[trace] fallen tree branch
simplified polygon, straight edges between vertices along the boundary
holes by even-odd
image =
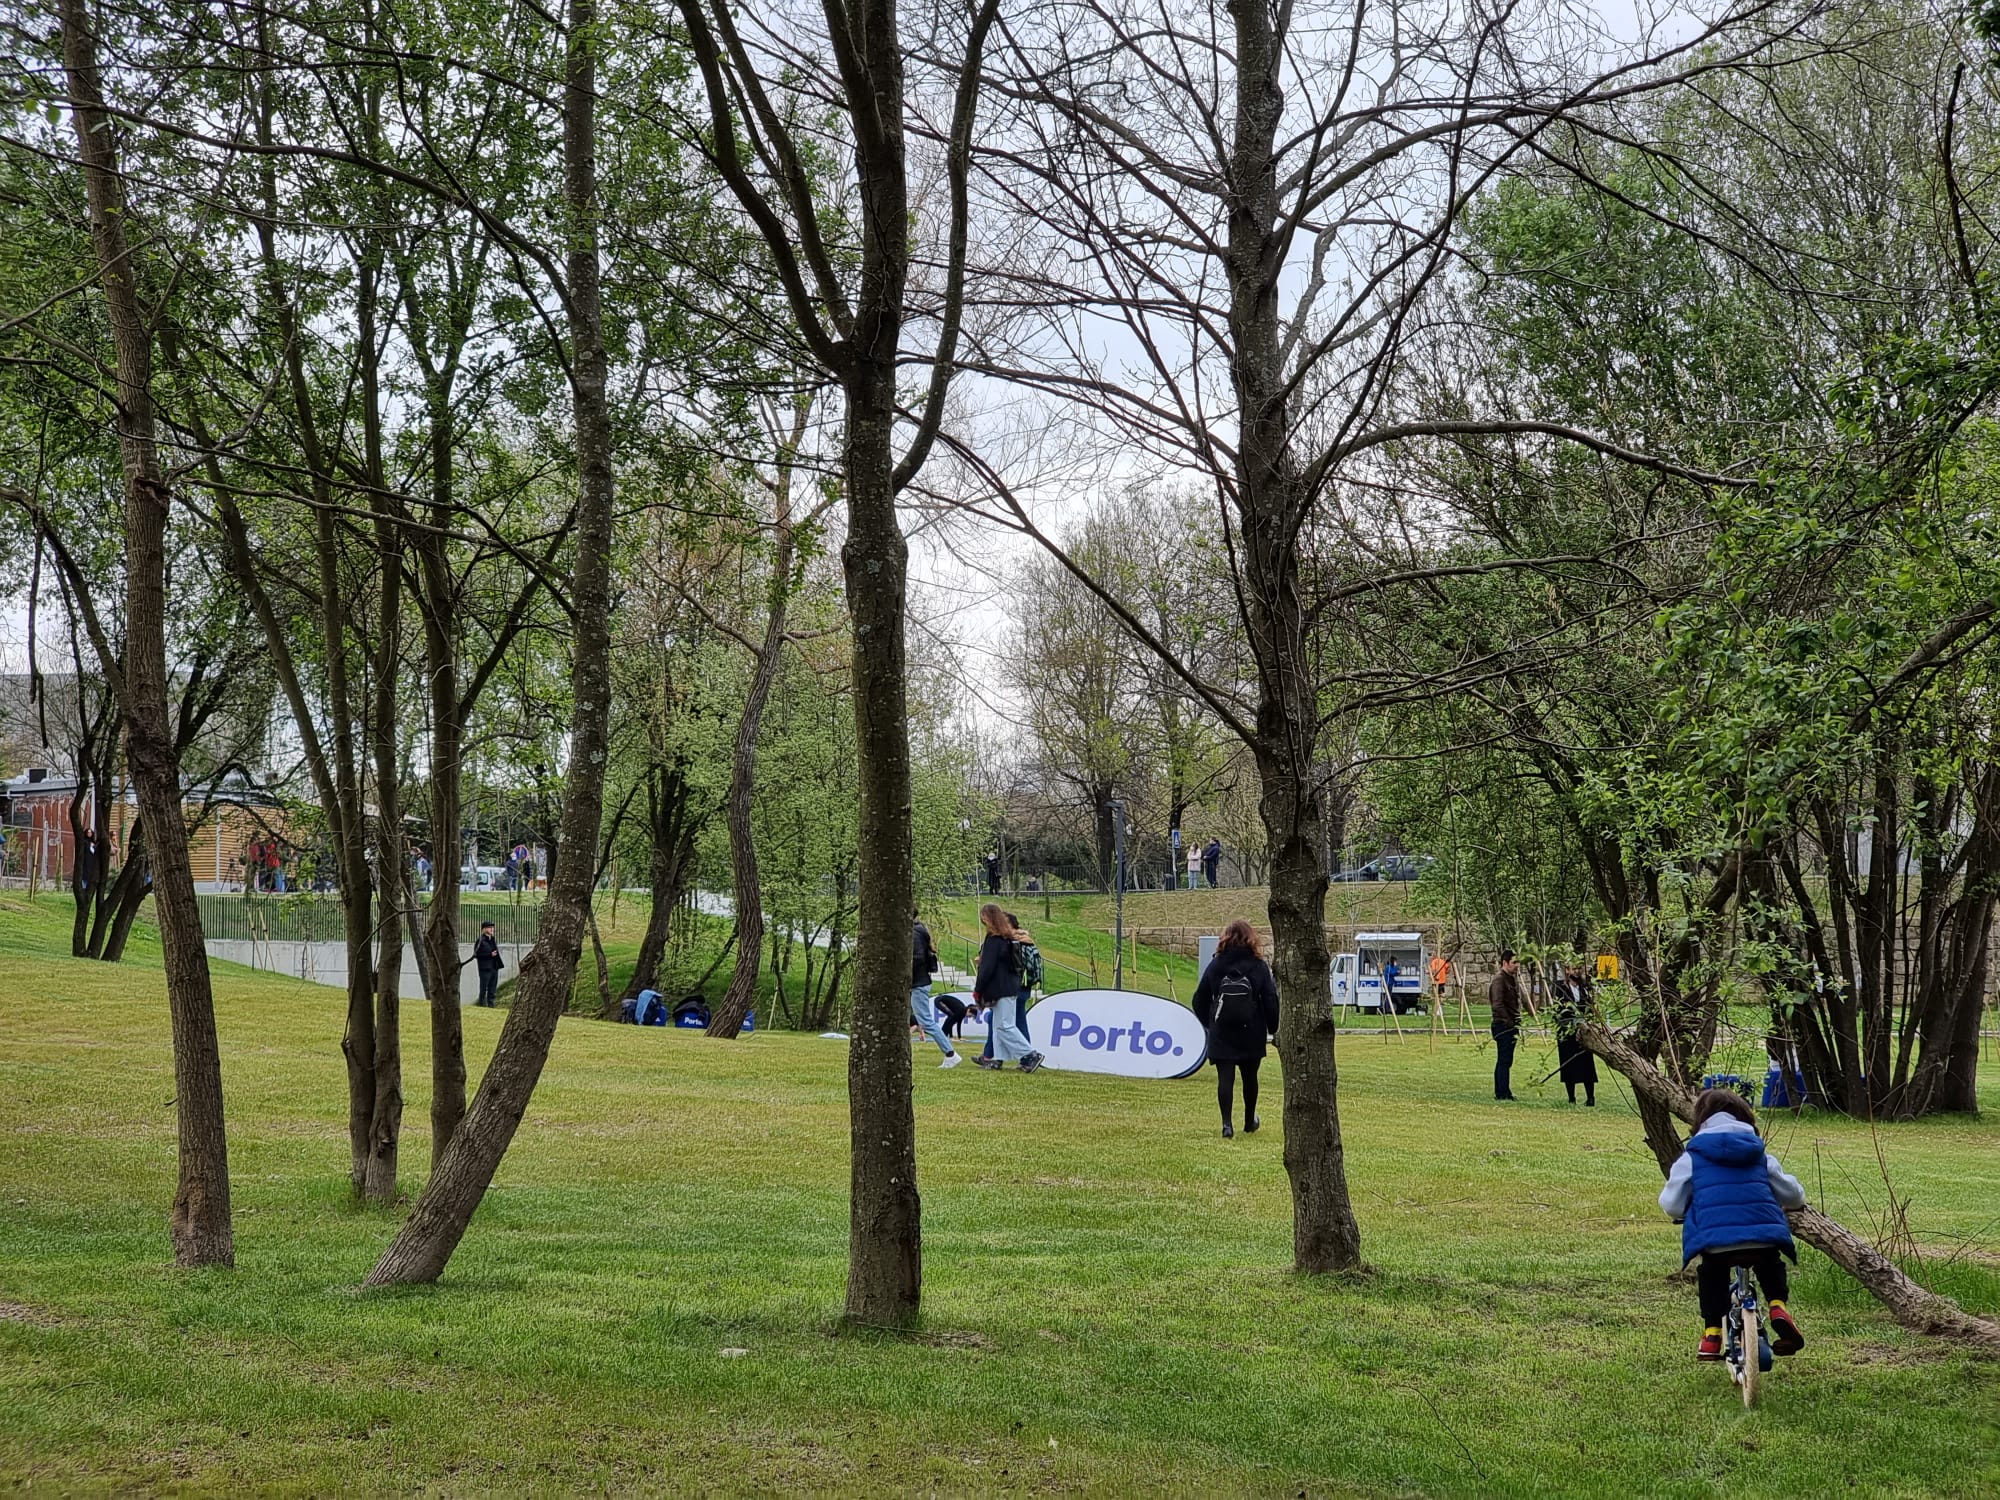
[[[1871,1244],[1816,1208],[1809,1206],[1788,1213],[1795,1237],[1825,1254],[1886,1306],[1899,1323],[1918,1332],[1956,1339],[1986,1353],[2000,1355],[2000,1323],[1967,1312],[1951,1299],[1923,1288]],[[1626,1078],[1639,1095],[1664,1108],[1685,1123],[1692,1121],[1695,1093],[1664,1075],[1627,1043],[1597,1024],[1585,1024],[1578,1029],[1579,1038],[1589,1049]]]

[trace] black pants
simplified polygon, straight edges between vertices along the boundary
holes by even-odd
[[[1697,1284],[1699,1304],[1705,1328],[1721,1326],[1730,1306],[1732,1267],[1740,1260],[1749,1260],[1767,1302],[1789,1300],[1788,1270],[1782,1251],[1775,1247],[1764,1247],[1755,1251],[1727,1252],[1720,1255],[1704,1255],[1697,1264]]]
[[[483,968],[479,969],[479,988],[477,1006],[492,1007],[496,1002],[497,983],[499,970],[495,968]]]
[[[1517,1028],[1510,1026],[1504,1028],[1496,1024],[1490,1029],[1496,1045],[1496,1057],[1494,1077],[1495,1099],[1512,1099],[1510,1073],[1515,1053],[1518,1034]]]
[[[1216,1061],[1215,1065],[1218,1073],[1217,1098],[1224,1123],[1232,1123],[1234,1083],[1239,1069],[1242,1077],[1244,1108],[1244,1117],[1246,1125],[1257,1117],[1258,1073],[1262,1058],[1253,1058],[1240,1062]]]
[[[968,1008],[951,995],[935,996],[934,1003],[943,1033],[949,1037],[960,1037]]]

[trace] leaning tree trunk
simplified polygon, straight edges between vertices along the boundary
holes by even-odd
[[[793,554],[793,540],[789,504],[790,462],[781,463],[776,488],[775,539],[764,632],[734,739],[726,812],[732,869],[733,909],[737,935],[736,956],[728,988],[706,1031],[712,1037],[735,1038],[754,1005],[764,934],[761,878],[755,846],[752,813],[759,731],[784,644]]]
[[[595,134],[596,0],[572,0],[565,77],[564,183],[569,235],[567,299],[579,493],[570,596],[575,619],[572,674],[575,699],[560,840],[565,855],[550,882],[535,947],[523,962],[501,1036],[472,1105],[436,1164],[411,1217],[367,1277],[370,1286],[435,1281],[446,1266],[512,1140],[544,1067],[559,1018],[567,1008],[587,922],[602,812],[610,701],[609,662],[610,565],[614,482],[598,252]]]
[[[1954,1338],[1993,1353],[2000,1353],[2000,1323],[1969,1314],[1954,1301],[1921,1287],[1874,1247],[1823,1212],[1810,1206],[1788,1213],[1795,1236],[1819,1250],[1886,1306],[1901,1324],[1920,1332]],[[1585,1024],[1577,1033],[1584,1044],[1630,1081],[1636,1093],[1685,1122],[1692,1122],[1696,1092],[1665,1076],[1620,1037],[1595,1024]]]
[[[1326,880],[1320,795],[1313,774],[1318,748],[1319,703],[1299,590],[1298,539],[1307,498],[1292,450],[1290,382],[1286,378],[1278,312],[1278,281],[1285,267],[1277,230],[1280,203],[1274,139],[1282,108],[1273,10],[1258,0],[1231,0],[1238,84],[1231,157],[1236,191],[1229,216],[1227,268],[1231,293],[1232,378],[1239,414],[1237,464],[1250,640],[1259,680],[1253,749],[1262,783],[1260,812],[1267,836],[1275,976],[1282,999],[1278,1044],[1284,1071],[1285,1162],[1294,1198],[1294,1269],[1311,1273],[1351,1270],[1361,1266],[1360,1236],[1345,1176],[1324,923]]]
[[[233,1265],[233,1237],[219,1046],[202,927],[183,823],[180,778],[167,701],[165,541],[172,498],[160,466],[152,394],[153,333],[142,318],[136,284],[142,268],[126,232],[127,218],[111,120],[103,104],[94,36],[84,0],[62,0],[60,14],[65,69],[84,180],[90,229],[114,348],[121,461],[125,483],[125,655],[121,670],[100,630],[91,631],[106,675],[118,679],[128,754],[141,819],[153,830],[151,861],[156,917],[161,935],[174,1056],[180,1175],[170,1221],[176,1261],[183,1266]]]

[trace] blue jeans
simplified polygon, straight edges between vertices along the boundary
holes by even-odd
[[[1008,1007],[1003,1003],[990,1007],[987,1013],[988,1029],[988,1054],[1002,1062],[1017,1061],[1032,1052],[1032,1046],[1010,1013]]]
[[[1027,1020],[1028,1010],[1032,992],[1023,991],[1014,998],[1013,1025],[1018,1030],[1023,1041],[1031,1042]],[[989,1011],[989,1028],[983,1056],[992,1057],[994,1052],[992,1037],[991,1020]]]
[[[937,1020],[929,985],[912,987],[910,1003],[912,1017],[929,1040],[936,1044],[945,1056],[950,1056],[953,1050]]]

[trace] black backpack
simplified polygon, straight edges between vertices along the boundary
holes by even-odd
[[[1260,1025],[1254,989],[1248,975],[1238,970],[1225,975],[1217,985],[1216,1029],[1239,1033],[1255,1030]]]

